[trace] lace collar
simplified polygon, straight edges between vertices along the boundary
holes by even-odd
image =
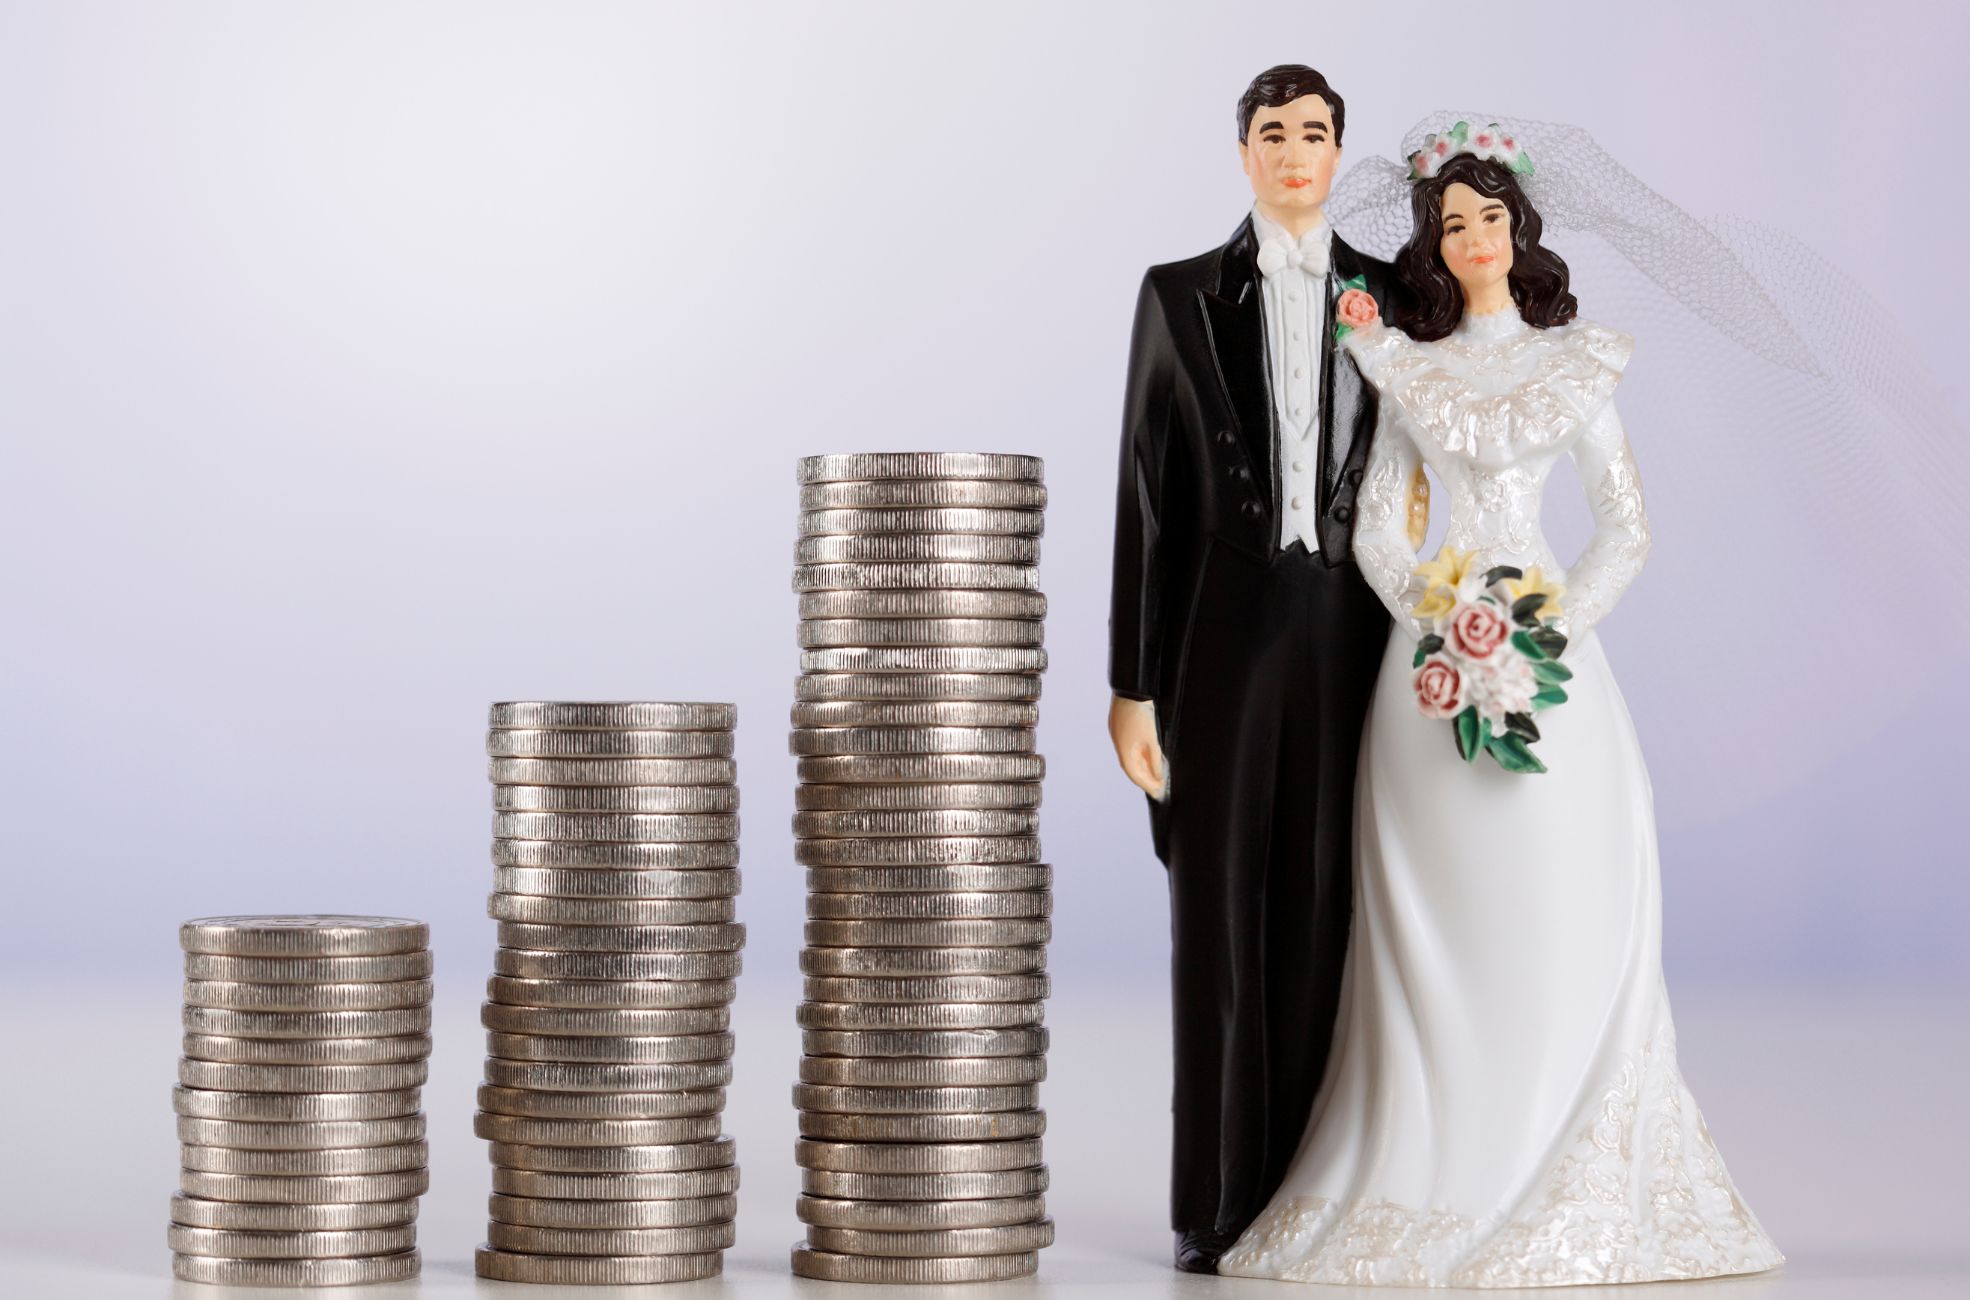
[[[1451,337],[1460,341],[1475,343],[1489,343],[1502,341],[1527,332],[1532,328],[1526,323],[1515,305],[1487,314],[1476,314],[1466,311],[1453,331]]]

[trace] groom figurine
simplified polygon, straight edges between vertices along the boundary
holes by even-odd
[[[1175,1071],[1172,1217],[1178,1269],[1206,1273],[1275,1192],[1299,1144],[1330,1049],[1351,916],[1352,801],[1362,726],[1391,622],[1350,557],[1354,503],[1376,424],[1377,396],[1333,338],[1334,302],[1353,276],[1383,303],[1389,267],[1357,252],[1330,230],[1323,209],[1341,151],[1345,104],[1318,71],[1284,64],[1259,74],[1237,103],[1238,151],[1256,201],[1224,247],[1148,270],[1137,303],[1125,398],[1111,612],[1110,731],[1126,775],[1151,796],[1152,834],[1171,886]]]

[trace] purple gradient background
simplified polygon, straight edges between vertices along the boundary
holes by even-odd
[[[13,981],[111,978],[175,966],[175,921],[208,911],[364,910],[429,917],[448,974],[483,974],[488,952],[484,704],[495,697],[737,699],[753,979],[792,978],[802,881],[790,862],[793,458],[809,451],[948,447],[1034,451],[1049,462],[1046,845],[1060,875],[1054,964],[1063,990],[1162,992],[1166,906],[1139,799],[1117,773],[1104,733],[1107,574],[1115,434],[1131,306],[1141,268],[1219,243],[1249,203],[1233,154],[1229,104],[1254,70],[1283,58],[1314,61],[1347,96],[1350,149],[1387,152],[1420,114],[1453,103],[1581,123],[1635,172],[1693,213],[1746,215],[1790,230],[1889,300],[1964,415],[1959,54],[1970,42],[1964,9],[1932,3],[1632,6],[1217,6],[1118,5],[949,7],[74,3],[0,8],[0,529],[5,545],[3,679],[11,928],[0,968]],[[1698,518],[1691,505],[1727,429],[1655,426],[1630,413],[1660,544],[1648,575],[1603,634],[1650,753],[1661,824],[1671,985],[1957,991],[1966,983],[1961,650],[1941,691],[1840,682],[1821,701],[1763,697],[1749,680],[1692,699],[1690,652],[1665,614],[1685,598],[1732,602],[1771,568],[1798,595],[1807,561],[1762,553],[1773,535],[1839,547],[1841,522],[1747,481],[1735,518]],[[1929,614],[1885,610],[1884,671],[1901,673]],[[1828,713],[1821,749],[1773,751],[1802,705]]]

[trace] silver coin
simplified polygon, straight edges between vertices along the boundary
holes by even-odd
[[[1036,701],[1041,697],[1043,677],[1034,673],[805,673],[795,679],[795,698],[802,701],[911,701],[944,700],[977,701]]]
[[[419,1088],[345,1093],[302,1092],[290,1094],[189,1088],[181,1085],[173,1089],[173,1106],[175,1114],[192,1118],[264,1123],[343,1122],[388,1119],[415,1115],[422,1102]]]
[[[802,1223],[820,1227],[885,1232],[927,1231],[978,1228],[1030,1223],[1045,1216],[1045,1198],[1040,1196],[933,1201],[881,1201],[825,1198],[804,1195],[797,1197],[796,1214]]]
[[[186,980],[183,984],[183,1003],[192,1006],[254,1011],[359,1011],[396,1009],[427,1005],[432,998],[432,983],[427,979],[369,983],[309,984],[274,984],[211,980]]]
[[[707,1279],[722,1274],[723,1253],[604,1256],[541,1255],[510,1252],[482,1244],[474,1253],[474,1268],[478,1277],[499,1281],[564,1286],[596,1285],[605,1286],[645,1285]]]
[[[499,922],[497,934],[499,945],[512,949],[571,952],[638,953],[736,952],[744,946],[745,930],[743,924],[735,922],[694,925],[648,925],[622,926],[533,924],[518,922]]]
[[[877,1114],[924,1114],[1033,1109],[1037,1104],[1037,1087],[1032,1085],[977,1087],[895,1088],[805,1084],[793,1085],[794,1106],[804,1110]],[[815,1192],[821,1195],[863,1195],[855,1192]],[[993,1195],[1022,1195],[1030,1192],[1002,1192]]]
[[[489,1197],[489,1218],[496,1223],[565,1230],[629,1230],[695,1226],[732,1221],[736,1216],[736,1197],[720,1196],[634,1201],[544,1199],[497,1195]]]
[[[807,975],[895,978],[922,976],[1007,975],[1034,973],[1046,970],[1047,952],[1042,947],[946,948],[841,947],[804,949],[800,955],[800,969]]]
[[[721,1117],[717,1115],[682,1116],[664,1119],[628,1120],[550,1119],[482,1112],[474,1114],[474,1133],[479,1137],[497,1143],[565,1148],[605,1147],[624,1148],[710,1141],[720,1136]]]
[[[612,1036],[618,1035],[641,1036],[718,1033],[729,1030],[730,1010],[724,1005],[658,1009],[585,1009],[504,1005],[487,1001],[481,1008],[481,1023],[487,1029],[503,1033],[551,1035]]]
[[[404,918],[350,915],[310,914],[306,915],[222,916],[199,918],[184,922],[179,929],[184,951],[243,957],[333,957],[386,955],[427,949],[430,929],[426,923]]]
[[[492,758],[488,764],[489,779],[497,784],[572,786],[609,786],[730,785],[737,780],[736,763],[728,757],[690,758]]]
[[[911,754],[1021,754],[1033,752],[1037,733],[1029,728],[945,727],[843,727],[795,729],[789,734],[789,752],[797,756]]]
[[[813,455],[801,458],[797,466],[798,481],[803,485],[828,482],[900,479],[974,479],[1042,483],[1045,463],[1038,457],[1009,453],[953,452],[886,452]]]
[[[180,1281],[213,1285],[260,1287],[318,1287],[362,1285],[404,1281],[417,1277],[422,1266],[419,1251],[412,1249],[391,1254],[335,1259],[240,1259],[178,1254],[173,1256],[173,1275]]]
[[[492,817],[492,835],[504,839],[645,843],[703,842],[737,839],[740,820],[733,814],[643,814],[495,812]]]
[[[897,1029],[931,1030],[1022,1027],[1041,1024],[1044,1018],[1044,1003],[1034,1002],[936,1003],[894,1004],[810,1002],[800,1003],[795,1016],[802,1029],[833,1030]]]
[[[792,1270],[795,1276],[826,1281],[872,1284],[932,1285],[1004,1281],[1030,1276],[1037,1272],[1037,1253],[1023,1253],[945,1258],[888,1258],[839,1254],[820,1250],[802,1242],[792,1251]]]
[[[1048,864],[1027,864],[970,864],[916,867],[807,867],[807,888],[814,893],[1009,892],[1049,889],[1054,874]]]
[[[809,920],[803,927],[805,943],[811,946],[886,947],[1013,947],[1045,944],[1051,937],[1050,921],[1035,919],[953,920],[894,920],[858,919],[854,920]]]
[[[730,1033],[714,1033],[656,1036],[612,1036],[544,1035],[491,1032],[487,1033],[487,1051],[491,1055],[517,1061],[582,1062],[632,1064],[656,1064],[727,1060],[733,1054],[734,1038]]]
[[[801,1191],[813,1196],[886,1200],[953,1200],[1031,1196],[1045,1192],[1048,1186],[1048,1172],[1045,1165],[1014,1170],[954,1173],[892,1174],[841,1172],[810,1169],[801,1169]]]
[[[626,1174],[663,1173],[727,1167],[735,1164],[735,1145],[729,1136],[706,1141],[640,1145],[563,1147],[490,1142],[489,1152],[492,1163],[500,1168],[559,1173],[615,1173]]]
[[[277,1176],[378,1174],[425,1168],[429,1162],[428,1142],[421,1140],[377,1146],[312,1150],[260,1150],[190,1145],[181,1146],[181,1168],[216,1173]]]
[[[724,1006],[735,1000],[736,988],[734,978],[668,979],[577,979],[558,977],[533,978],[496,975],[488,980],[487,995],[491,1001],[515,1007],[556,1008],[603,1011],[654,1010]],[[635,954],[636,961],[649,962],[731,956],[712,954]],[[525,954],[534,958],[597,959],[608,957],[627,959],[632,955],[570,954]],[[738,960],[722,962],[735,975],[739,966]]]
[[[425,1115],[417,1114],[365,1121],[244,1122],[181,1116],[175,1121],[179,1142],[189,1145],[255,1150],[320,1150],[382,1146],[424,1139],[428,1128]]]
[[[581,1093],[483,1085],[476,1091],[479,1108],[487,1113],[539,1119],[583,1121],[658,1120],[721,1115],[727,1098],[723,1087],[666,1091]]]
[[[497,839],[492,842],[492,862],[497,867],[580,869],[596,868],[650,870],[730,869],[739,863],[738,841],[671,843],[589,843],[570,841]]]
[[[901,1087],[1000,1086],[1041,1083],[1047,1076],[1045,1057],[979,1057],[938,1059],[934,1058],[878,1057],[861,1058],[802,1056],[797,1077],[800,1082],[849,1086]]]
[[[819,1002],[902,1003],[985,1003],[1002,1001],[1029,1002],[1044,1000],[1051,995],[1050,980],[1044,973],[1000,976],[937,976],[912,978],[804,977],[803,994],[806,999]]]
[[[630,814],[727,814],[737,812],[740,802],[738,787],[726,785],[626,786],[558,786],[496,785],[491,788],[495,811]]]
[[[1023,701],[866,701],[844,700],[840,701],[800,701],[792,706],[790,720],[794,727],[914,726],[1031,727],[1038,724],[1038,705]]]
[[[917,755],[846,755],[801,757],[796,763],[798,780],[811,783],[890,783],[903,784],[986,783],[991,782],[1028,783],[1040,781],[1045,775],[1045,759],[1033,754],[921,754]]]
[[[1039,563],[1041,544],[1039,537],[969,533],[943,533],[803,536],[795,542],[794,563],[801,566],[884,563],[961,563],[1027,565]]]
[[[703,899],[732,897],[740,893],[741,875],[737,869],[658,870],[643,871],[601,868],[568,869],[495,867],[494,889],[502,893],[559,898],[630,899]]]
[[[207,1228],[173,1223],[168,1230],[169,1249],[181,1254],[246,1259],[308,1260],[380,1255],[409,1250],[416,1245],[415,1225],[375,1229],[340,1231],[244,1231]]]
[[[364,1011],[331,1011],[309,1012],[253,1011],[186,1005],[182,1010],[182,1025],[187,1032],[235,1037],[311,1039],[340,1039],[362,1037],[392,1037],[429,1032],[433,1015],[428,1005],[414,1007]]]
[[[351,1065],[393,1063],[427,1059],[433,1046],[429,1034],[381,1038],[370,1037],[337,1039],[269,1039],[187,1034],[182,1039],[183,1055],[191,1059],[212,1062],[283,1065]]]
[[[818,508],[801,510],[798,519],[799,533],[804,537],[891,534],[982,534],[1037,537],[1043,533],[1045,516],[1038,510],[970,507],[887,507],[883,508]]]
[[[810,1248],[850,1256],[896,1258],[953,1258],[991,1256],[1034,1251],[1052,1245],[1055,1236],[1053,1220],[1043,1219],[1033,1222],[990,1227],[915,1231],[877,1231],[810,1226],[807,1237]]]
[[[1045,1027],[1031,1026],[1000,1029],[955,1030],[803,1030],[801,1036],[803,1053],[813,1056],[870,1057],[882,1056],[947,1058],[998,1056],[1031,1056],[1045,1053],[1050,1041]]]
[[[587,926],[631,926],[715,923],[731,922],[736,910],[731,898],[681,899],[570,899],[495,892],[488,897],[487,913],[492,919],[537,924]]]
[[[500,1195],[550,1199],[599,1200],[664,1200],[736,1194],[740,1181],[738,1165],[669,1172],[574,1174],[493,1167],[493,1190]]]
[[[1041,673],[1048,667],[1047,651],[1041,648],[992,646],[980,647],[946,646],[912,647],[893,647],[816,649],[801,651],[800,668],[804,672],[875,674],[972,673]]]
[[[1046,596],[1038,591],[1004,590],[900,590],[845,590],[808,592],[799,597],[800,619],[919,619],[972,618],[1041,620],[1049,607]]]
[[[934,619],[926,620],[888,619],[803,620],[798,629],[797,640],[802,649],[953,646],[966,647],[1037,647],[1043,643],[1044,623],[1027,620]]]
[[[484,1082],[495,1087],[568,1092],[668,1092],[701,1090],[728,1086],[732,1077],[731,1061],[660,1064],[602,1064],[517,1061],[488,1056],[484,1063]]]
[[[1042,849],[1038,837],[993,837],[859,838],[797,841],[794,847],[795,861],[808,866],[926,866],[952,864],[1011,864],[1039,862]]]
[[[1050,916],[1052,908],[1052,893],[1042,890],[1026,891],[968,892],[829,893],[811,892],[807,895],[807,915],[812,919],[911,919],[938,920],[1030,918]]]
[[[417,1061],[364,1065],[288,1066],[209,1062],[181,1058],[178,1068],[179,1082],[187,1088],[247,1092],[291,1093],[334,1093],[402,1090],[421,1086],[428,1079],[428,1061]]]
[[[192,1227],[253,1232],[365,1231],[410,1225],[416,1221],[420,1205],[417,1199],[356,1203],[282,1204],[209,1200],[178,1194],[171,1198],[170,1221]]]
[[[538,1256],[613,1256],[628,1257],[694,1255],[730,1248],[735,1242],[735,1224],[731,1221],[697,1226],[648,1229],[555,1229],[491,1222],[488,1228],[488,1242],[491,1247]]]
[[[400,1201],[423,1195],[428,1189],[428,1169],[370,1174],[325,1176],[297,1175],[243,1175],[194,1170],[181,1170],[180,1191],[187,1196],[214,1200],[284,1204],[340,1204],[381,1201]]]
[[[1040,510],[1047,504],[1047,488],[1037,483],[982,479],[882,479],[861,481],[837,481],[805,485],[800,488],[799,505],[800,510],[969,507]]]
[[[1033,835],[1039,830],[1038,814],[1025,810],[940,810],[847,810],[795,812],[793,819],[793,833],[803,838],[878,837],[914,837],[960,835]]]
[[[433,970],[432,953],[424,951],[376,956],[313,958],[277,958],[237,957],[203,953],[186,953],[184,975],[187,979],[260,983],[340,983],[393,982],[430,977]]]
[[[1046,1112],[1037,1110],[925,1115],[868,1115],[804,1111],[798,1112],[799,1133],[804,1137],[875,1142],[900,1141],[992,1141],[1038,1136],[1046,1130]],[[872,1223],[859,1226],[882,1226]]]
[[[802,1138],[796,1142],[795,1163],[802,1168],[842,1172],[890,1174],[965,1173],[1031,1168],[1042,1162],[1040,1139],[977,1143],[885,1143],[833,1142]]]
[[[489,730],[487,737],[487,754],[494,758],[686,758],[729,757],[733,752],[734,734],[729,731],[676,731],[654,730],[617,731],[518,728]]]
[[[953,589],[1036,591],[1039,585],[1038,568],[1028,564],[1003,564],[953,561],[949,562],[900,563],[894,562],[804,564],[794,566],[792,588],[797,593],[840,590]]]
[[[736,726],[736,705],[728,703],[681,702],[496,702],[489,707],[488,726],[493,729],[535,728],[574,729],[616,729],[731,730]]]

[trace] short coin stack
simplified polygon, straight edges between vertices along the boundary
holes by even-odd
[[[326,1286],[398,1281],[418,1276],[417,1199],[428,1187],[426,1120],[419,1106],[430,1053],[432,966],[427,925],[401,918],[309,915],[213,917],[185,922],[180,931],[185,960],[183,1057],[174,1098],[183,1169],[168,1233],[176,1278],[194,1282],[265,1287]]]
[[[492,705],[488,745],[493,786],[495,887],[488,912],[499,923],[495,967],[482,1013],[489,1049],[474,1127],[489,1143],[494,1172],[487,1243],[475,1255],[478,1275],[514,1283],[628,1285],[699,1279],[720,1274],[724,1250],[733,1243],[738,1177],[733,1141],[720,1133],[733,1047],[728,1021],[745,931],[733,918],[739,884],[732,704],[652,702],[517,702]]]
[[[796,1211],[808,1230],[791,1257],[797,1275],[847,1282],[932,1284],[1017,1278],[1037,1271],[1037,1250],[1051,1243],[1036,1087],[1045,1075],[1043,1008],[1051,875],[1036,838],[1043,760],[1034,752],[1045,608],[1036,571],[1045,497],[1040,460],[1027,456],[971,453],[892,453],[809,457],[799,463],[802,513],[795,572],[802,652],[790,746],[798,759],[796,850],[808,882],[797,1154],[803,1185]]]

